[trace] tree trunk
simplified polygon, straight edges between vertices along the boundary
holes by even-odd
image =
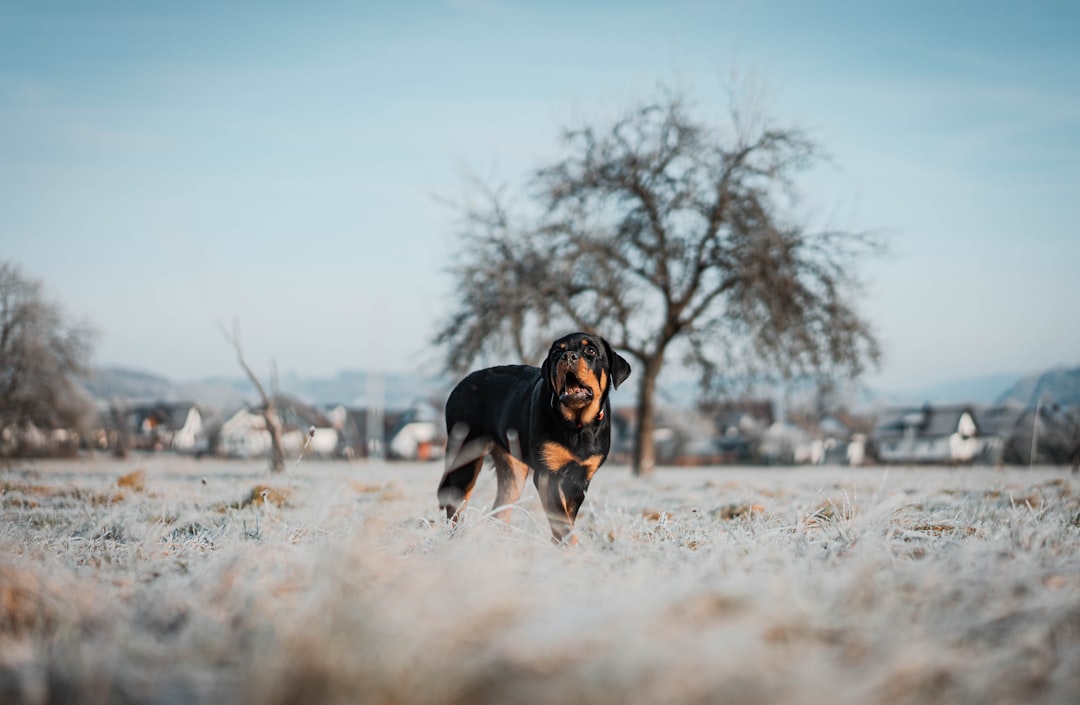
[[[115,443],[112,450],[114,458],[121,459],[127,459],[130,445],[130,432],[127,423],[127,409],[125,405],[114,399],[110,404],[111,425],[115,428],[116,438]]]
[[[632,461],[632,473],[637,476],[650,475],[655,466],[655,439],[654,398],[657,380],[662,364],[656,357],[643,361],[643,371],[638,394],[636,427]]]
[[[264,397],[265,405],[264,417],[270,437],[271,445],[270,468],[271,473],[282,473],[285,469],[285,460],[281,440],[281,431],[275,408],[272,402],[268,398]]]

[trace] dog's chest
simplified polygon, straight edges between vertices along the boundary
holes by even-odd
[[[528,453],[530,466],[537,470],[544,470],[550,472],[557,472],[571,468],[584,468],[590,477],[605,460],[608,452],[608,434],[598,432],[597,428],[591,432],[539,438],[531,444]]]

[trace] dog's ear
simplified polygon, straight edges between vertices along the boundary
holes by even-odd
[[[605,339],[601,338],[601,343],[603,344],[610,367],[612,382],[613,387],[617,389],[629,376],[631,372],[631,366],[624,358],[614,351],[609,343]]]

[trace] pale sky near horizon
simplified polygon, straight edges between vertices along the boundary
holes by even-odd
[[[132,367],[181,380],[237,373],[234,356],[219,329],[237,316],[249,361],[260,370],[274,357],[282,374],[331,375],[342,369],[435,370],[428,339],[453,299],[446,259],[453,246],[455,215],[440,199],[460,196],[466,171],[517,185],[525,173],[556,154],[560,126],[603,120],[652,95],[659,82],[687,87],[703,116],[721,116],[724,91],[734,70],[763,84],[771,117],[807,128],[833,158],[804,179],[807,213],[826,224],[887,234],[892,253],[867,265],[862,311],[872,320],[886,352],[882,367],[865,381],[883,389],[1080,363],[1080,41],[1080,4],[1069,2],[512,2],[501,0],[402,3],[76,2],[0,2],[0,257],[14,261],[72,315],[98,328],[95,364]]]

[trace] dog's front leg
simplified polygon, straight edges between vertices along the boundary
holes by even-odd
[[[551,528],[553,541],[559,544],[575,545],[579,541],[573,530],[577,514],[584,500],[589,483],[590,472],[587,468],[575,463],[568,463],[557,471],[539,470],[535,473],[535,483]]]

